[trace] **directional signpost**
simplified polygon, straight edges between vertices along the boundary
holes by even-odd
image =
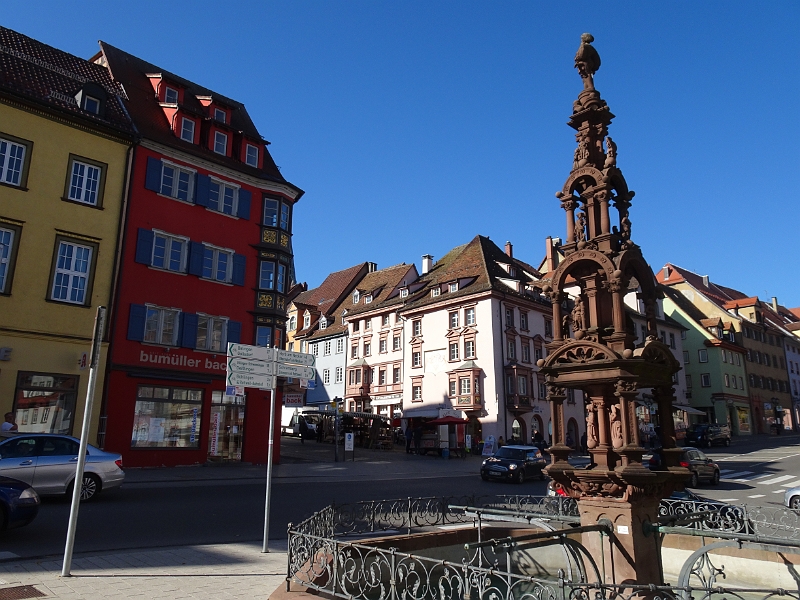
[[[268,545],[274,434],[275,406],[277,386],[277,377],[287,377],[305,379],[314,379],[316,375],[314,367],[315,357],[309,354],[241,344],[229,343],[227,354],[226,385],[270,389],[270,423],[268,435],[268,452],[264,531],[262,552],[269,552]]]

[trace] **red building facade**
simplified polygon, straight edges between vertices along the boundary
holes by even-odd
[[[225,394],[226,344],[232,342],[281,347],[285,338],[286,294],[294,282],[291,242],[291,212],[302,191],[283,179],[243,106],[101,42],[102,51],[94,60],[106,65],[129,94],[127,108],[142,137],[133,154],[123,240],[120,248],[114,306],[111,315],[111,339],[101,419],[101,443],[106,450],[121,452],[127,466],[181,465],[226,460],[266,463],[269,420],[269,392],[248,389],[244,396]],[[280,430],[279,413],[275,423],[276,437]]]

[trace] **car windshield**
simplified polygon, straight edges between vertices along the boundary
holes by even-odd
[[[503,447],[496,452],[494,456],[498,458],[502,458],[520,460],[524,460],[525,456],[525,451],[522,449]]]
[[[705,431],[708,427],[708,425],[706,424],[695,424],[690,426],[688,430],[690,433],[699,432]]]

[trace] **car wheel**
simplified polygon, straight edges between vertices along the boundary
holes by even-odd
[[[518,473],[517,483],[521,484],[524,483],[525,479],[524,471],[520,470],[519,475]]]
[[[689,483],[689,487],[694,488],[698,487],[699,481],[699,480],[698,476],[696,472],[692,472],[691,478]]]
[[[88,502],[95,498],[99,493],[101,489],[101,483],[98,477],[91,473],[84,473],[83,480],[83,484],[81,488],[80,498],[82,502]],[[67,490],[67,497],[71,498],[73,491],[74,480],[69,486]]]
[[[711,484],[714,485],[718,485],[720,481],[720,472],[717,470],[715,470],[711,480]]]
[[[789,504],[791,509],[800,510],[800,496],[795,496],[790,499],[790,500]]]

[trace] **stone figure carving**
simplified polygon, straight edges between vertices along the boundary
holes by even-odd
[[[587,447],[590,449],[597,447],[599,441],[598,438],[597,408],[594,404],[590,404],[587,407],[587,415],[586,419],[587,425],[586,432],[587,430]]]
[[[610,413],[611,435],[612,445],[614,449],[618,449],[622,447],[624,442],[623,438],[621,418],[620,417],[620,407],[617,405],[612,405]]]
[[[583,304],[578,298],[575,302],[574,307],[571,312],[571,319],[573,328],[575,332],[584,329],[583,314]]]
[[[589,144],[588,140],[578,135],[578,146],[575,151],[574,155],[573,170],[584,166],[588,163],[590,156]]]
[[[620,225],[621,226],[620,235],[624,240],[630,240],[631,236],[631,222],[627,215],[624,215],[621,220]]]
[[[587,222],[586,216],[582,211],[578,215],[574,230],[574,238],[576,242],[582,242],[586,241],[586,234],[585,230]]]
[[[598,53],[591,45],[595,38],[589,33],[585,33],[581,35],[581,44],[575,56],[575,65],[583,81],[585,90],[594,90],[593,79],[593,75],[601,67],[601,61]]]
[[[617,145],[613,141],[609,135],[606,139],[606,148],[607,146],[606,159],[604,165],[604,169],[616,166]]]

